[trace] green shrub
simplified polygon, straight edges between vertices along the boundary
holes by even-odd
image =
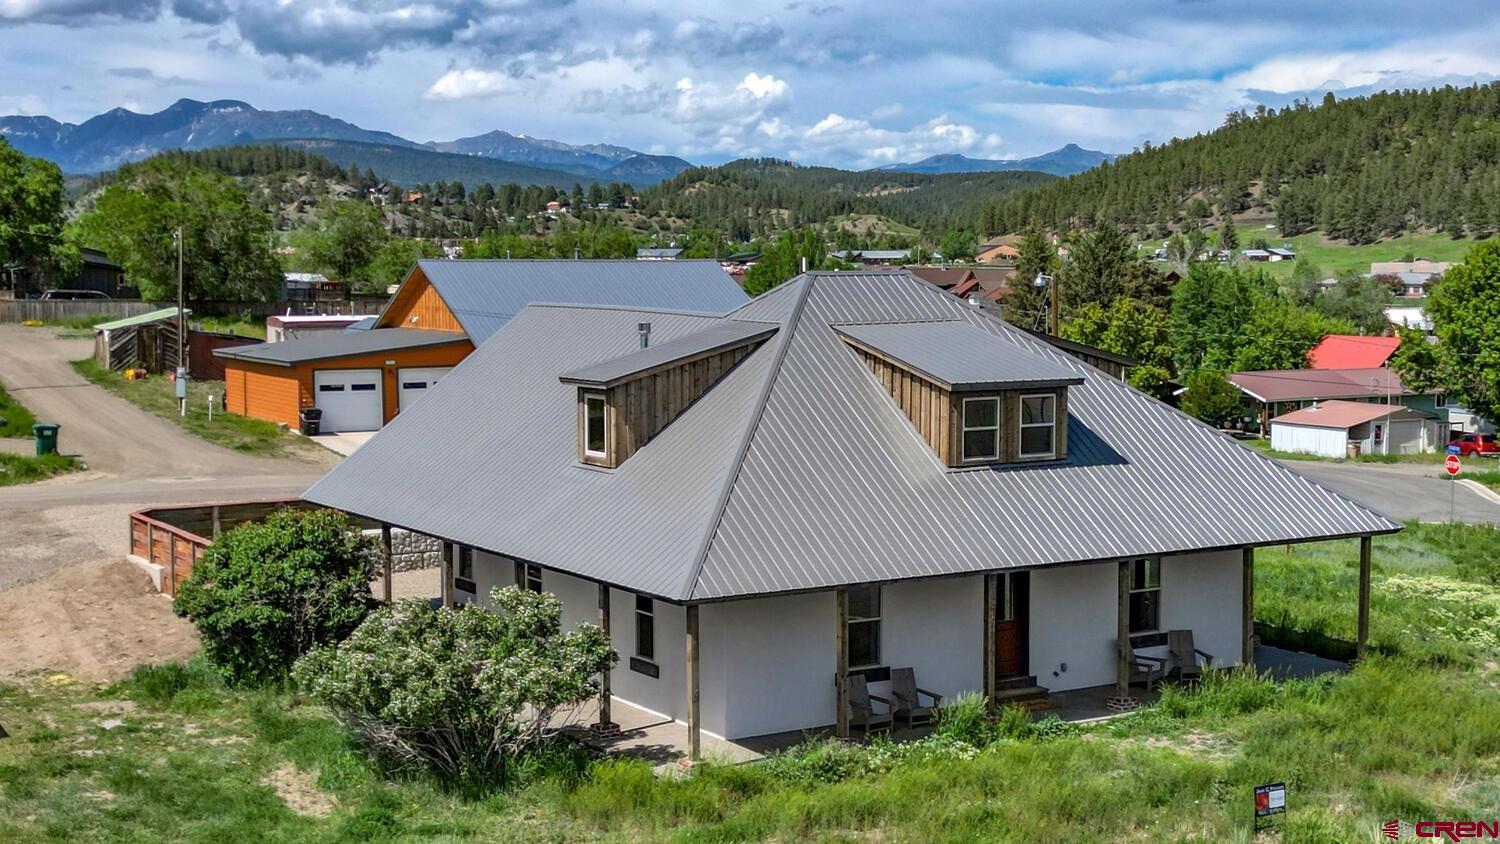
[[[223,679],[214,667],[200,657],[185,663],[179,662],[137,666],[128,677],[111,688],[112,692],[126,696],[135,701],[156,706],[192,710],[211,708],[217,704],[217,694],[223,688]]]
[[[954,741],[961,741],[976,746],[987,745],[996,735],[995,725],[989,720],[988,704],[983,695],[977,692],[967,692],[948,700],[938,711],[936,727],[933,734]],[[1029,722],[1029,712],[1025,715]]]
[[[497,613],[470,604],[457,609],[433,609],[426,601],[411,599],[376,611],[341,644],[315,648],[297,663],[294,676],[299,686],[325,705],[364,748],[388,771],[429,772],[445,785],[471,795],[556,772],[576,779],[582,767],[581,757],[558,746],[555,717],[592,699],[598,693],[594,677],[617,661],[601,628],[584,623],[568,633],[560,630],[561,602],[554,596],[510,587],[492,591]]]
[[[174,604],[175,611],[196,623],[207,656],[232,683],[283,681],[296,659],[316,646],[340,641],[358,626],[375,604],[368,588],[375,569],[375,548],[346,516],[335,511],[285,509],[272,514],[262,523],[243,523],[219,537],[195,566],[192,576],[181,585]]]

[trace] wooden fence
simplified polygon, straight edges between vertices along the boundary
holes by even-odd
[[[175,306],[175,302],[148,302],[136,300],[34,300],[0,299],[0,323],[17,323],[33,320],[50,323],[89,319],[104,321],[136,316],[158,309]],[[190,323],[197,316],[242,316],[257,320],[290,312],[297,314],[306,312],[306,303],[207,301],[191,305]],[[385,297],[319,302],[320,312],[363,316],[378,314],[387,302]]]
[[[130,517],[130,554],[160,569],[159,590],[174,597],[177,585],[191,576],[194,565],[221,532],[243,523],[262,520],[275,511],[286,507],[307,508],[317,506],[297,498],[153,508],[132,513]]]

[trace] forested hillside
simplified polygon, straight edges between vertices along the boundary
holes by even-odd
[[[1305,101],[1283,108],[1231,113],[1219,129],[1196,137],[1148,147],[1065,180],[996,198],[983,209],[980,222],[986,231],[1019,231],[1033,223],[1054,230],[1090,227],[1105,219],[1147,235],[1164,237],[1170,230],[1205,223],[1209,218],[1258,210],[1273,215],[1284,236],[1320,229],[1328,236],[1364,244],[1414,228],[1481,235],[1500,227],[1500,82],[1481,86],[1387,93],[1339,101],[1329,94],[1317,108]]]
[[[817,223],[845,214],[877,214],[937,235],[949,228],[970,228],[984,203],[996,196],[1057,180],[1054,176],[1033,172],[929,174],[844,171],[835,168],[801,166],[777,159],[746,159],[711,168],[692,168],[641,193],[643,213],[693,221],[693,225],[717,229],[740,241],[755,235]]]

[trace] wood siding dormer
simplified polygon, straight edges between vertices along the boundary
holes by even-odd
[[[606,387],[578,386],[578,459],[584,464],[610,468],[617,467],[657,435],[759,346],[754,344],[719,351],[645,372],[629,380]],[[588,434],[586,398],[590,395],[603,395],[605,399],[605,452],[603,456],[589,454],[585,438]]]
[[[851,346],[911,422],[917,431],[945,464],[954,468],[970,468],[993,465],[1053,461],[1065,458],[1067,451],[1067,387],[1015,389],[955,390],[928,379],[868,350]],[[999,460],[964,460],[962,447],[963,435],[963,406],[965,398],[998,398],[999,416]],[[1054,455],[1042,457],[1022,457],[1021,452],[1021,397],[1041,394],[1054,395]]]
[[[463,332],[463,327],[420,268],[416,266],[405,280],[384,312],[376,327],[381,328],[414,328],[458,332]]]

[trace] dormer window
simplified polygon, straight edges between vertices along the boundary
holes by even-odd
[[[1049,459],[1056,455],[1056,393],[1024,394],[1020,396],[1020,446],[1019,455],[1022,460]]]
[[[584,454],[586,458],[594,458],[602,461],[607,459],[606,411],[606,401],[604,393],[584,393],[582,404],[584,418],[583,423]]]
[[[1000,460],[1000,400],[998,396],[970,397],[962,399],[962,458],[964,462],[994,462]]]

